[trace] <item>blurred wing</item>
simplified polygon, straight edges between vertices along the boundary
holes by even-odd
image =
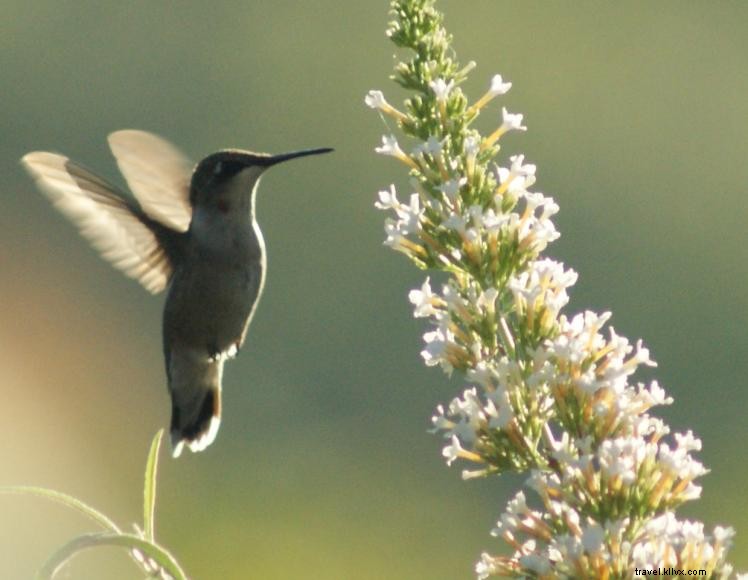
[[[120,130],[109,135],[108,141],[120,169],[143,209],[147,214],[164,225],[179,232],[184,232],[188,229],[192,214],[189,198],[189,189],[193,164],[173,145],[157,136],[147,132],[135,130]]]
[[[105,258],[128,276],[136,279],[150,292],[157,293],[165,289],[172,272],[172,265],[164,247],[160,244],[156,234],[158,224],[153,223],[141,210],[123,198],[116,188],[94,174],[61,155],[45,152],[32,152],[22,157],[22,163],[57,209],[70,219],[101,254]]]

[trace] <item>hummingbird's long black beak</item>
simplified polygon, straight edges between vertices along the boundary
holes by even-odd
[[[318,148],[316,149],[310,149],[275,155],[265,158],[263,165],[268,167],[293,159],[306,156],[317,155],[332,152],[333,148]]]

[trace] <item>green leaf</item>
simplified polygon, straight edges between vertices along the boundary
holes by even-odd
[[[164,430],[162,429],[157,432],[152,441],[146,464],[144,488],[144,536],[147,541],[154,542],[154,526],[156,491],[156,484],[158,461],[158,456],[163,435]]]
[[[120,530],[116,524],[105,515],[92,507],[72,496],[52,490],[44,488],[29,486],[9,486],[7,487],[0,487],[0,493],[7,493],[31,495],[48,499],[59,503],[76,510],[105,528],[114,533],[120,533]]]
[[[64,545],[51,556],[36,576],[37,580],[51,580],[72,557],[83,550],[100,546],[117,546],[127,548],[131,553],[135,550],[139,551],[145,557],[154,561],[162,568],[175,580],[187,580],[187,576],[174,558],[169,552],[157,545],[132,534],[114,533],[95,533],[78,536]]]

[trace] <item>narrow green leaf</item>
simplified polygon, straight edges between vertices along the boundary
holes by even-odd
[[[147,541],[154,542],[154,524],[155,510],[158,457],[164,430],[162,429],[157,432],[152,441],[146,464],[144,488],[144,536]]]
[[[29,486],[8,486],[6,487],[0,487],[0,493],[7,493],[31,495],[48,499],[64,505],[78,511],[111,532],[118,533],[121,531],[116,524],[105,515],[97,510],[78,499],[72,496],[59,492],[45,488]]]
[[[118,546],[126,548],[131,552],[136,549],[147,559],[151,559],[167,572],[175,580],[187,580],[187,576],[173,556],[167,551],[161,547],[132,534],[95,533],[78,536],[64,545],[51,556],[36,576],[37,580],[51,580],[72,557],[83,550],[100,546]]]

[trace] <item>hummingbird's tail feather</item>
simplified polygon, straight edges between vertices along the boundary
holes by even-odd
[[[172,403],[172,414],[170,431],[174,458],[179,457],[186,444],[192,452],[201,451],[208,447],[215,439],[220,425],[221,405],[221,394],[220,389],[210,388],[206,393],[200,405],[192,409],[186,409],[176,402]],[[190,420],[183,419],[184,411],[192,411]]]
[[[185,445],[193,452],[202,451],[214,441],[220,425],[221,411],[221,380],[223,361],[203,358],[199,362],[192,356],[181,357],[172,353],[171,384],[172,412],[170,429],[173,457],[179,457]],[[182,368],[175,369],[175,363]]]

